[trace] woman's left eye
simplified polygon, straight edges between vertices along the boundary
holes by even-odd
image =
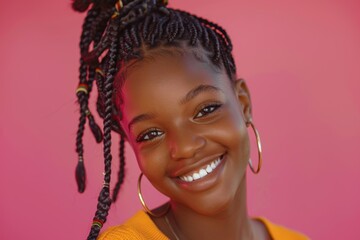
[[[205,116],[215,111],[223,105],[221,104],[217,103],[215,104],[211,104],[204,107],[196,114],[195,118],[200,118]]]

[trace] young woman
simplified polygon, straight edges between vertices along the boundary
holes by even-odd
[[[248,163],[255,174],[261,169],[261,148],[260,139],[252,120],[250,95],[245,81],[236,77],[236,69],[232,54],[232,44],[225,30],[216,24],[186,12],[166,7],[168,1],[158,0],[109,1],[93,1],[75,0],[72,7],[78,11],[85,11],[89,8],[83,27],[80,43],[81,58],[80,65],[80,81],[77,92],[81,115],[77,137],[77,151],[79,158],[76,174],[79,189],[82,193],[85,188],[85,174],[82,139],[86,117],[98,142],[103,141],[105,166],[103,187],[99,196],[97,209],[88,239],[96,239],[107,217],[111,202],[115,201],[124,176],[124,141],[128,141],[134,151],[142,173],[139,178],[139,196],[145,210],[138,213],[124,224],[110,228],[102,234],[99,239],[274,239],[307,239],[304,235],[274,224],[263,218],[252,218],[248,216],[246,201],[246,171]],[[170,198],[169,202],[154,210],[148,209],[141,195],[141,178],[145,175],[156,189]],[[117,183],[111,198],[109,189],[112,157],[111,152],[111,129],[121,135],[120,169]],[[95,80],[98,90],[97,111],[104,120],[103,136],[88,107],[88,100]],[[259,165],[254,169],[249,158],[250,147],[247,130],[248,126],[254,131],[258,141]]]

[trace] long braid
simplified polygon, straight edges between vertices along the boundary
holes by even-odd
[[[86,175],[85,168],[83,158],[83,146],[82,139],[84,131],[88,106],[88,93],[82,91],[77,92],[78,102],[80,106],[80,115],[78,128],[76,142],[76,151],[78,154],[78,162],[75,173],[76,173],[76,179],[78,187],[78,191],[81,193],[85,191]],[[80,53],[87,51],[91,42],[91,38],[89,37],[93,20],[95,19],[98,14],[98,10],[94,8],[89,11],[83,25],[83,29],[80,40]],[[80,71],[79,80],[80,84],[87,84],[88,67],[82,58],[80,61],[79,73]],[[86,90],[89,91],[89,89]]]
[[[86,84],[87,94],[83,91],[77,92],[78,101],[80,105],[80,115],[78,128],[76,142],[76,151],[79,157],[77,166],[76,167],[76,178],[78,186],[78,190],[80,193],[84,192],[86,185],[86,174],[83,156],[83,145],[82,140],[87,116],[90,128],[95,138],[98,143],[102,141],[102,133],[100,127],[96,124],[95,120],[88,107],[88,101],[89,97],[95,77],[95,66],[89,66],[83,58],[81,58],[79,71],[80,73],[80,84]],[[96,47],[100,40],[107,24],[107,12],[100,12],[98,8],[94,6],[88,13],[83,25],[83,29],[80,42],[80,50],[81,54],[88,53],[91,42],[93,42]],[[73,6],[75,10],[76,7],[84,9],[84,6]]]
[[[109,57],[108,69],[104,85],[105,99],[104,135],[104,185],[99,195],[98,199],[97,210],[94,217],[94,222],[101,221],[102,224],[106,222],[109,209],[110,209],[111,201],[110,195],[109,186],[111,178],[111,163],[112,159],[111,148],[111,133],[112,115],[113,101],[112,103],[113,85],[114,77],[117,71],[116,67],[118,54],[118,43],[117,39],[118,33],[118,25],[116,24],[117,20],[113,20],[109,28],[111,45],[110,46],[109,53],[110,59]],[[102,227],[96,224],[93,224],[87,239],[92,240],[96,239]]]
[[[91,35],[92,41],[94,45],[94,48],[96,48],[100,41],[103,33],[104,32],[107,25],[107,19],[110,15],[110,11],[101,11],[93,22],[92,25]],[[101,143],[103,136],[100,128],[96,123],[89,109],[87,109],[87,116],[89,120],[89,125],[92,132],[95,138],[97,143]],[[88,94],[87,93],[88,98],[90,97],[90,93],[92,89],[93,83],[95,79],[96,75],[96,66],[90,65],[89,67]]]
[[[185,42],[190,47],[202,47],[213,65],[219,68],[224,67],[230,80],[232,80],[236,72],[234,60],[232,54],[232,46],[229,36],[223,28],[214,23],[186,12],[165,7],[162,0],[123,0],[123,6],[115,5],[119,1],[111,0],[74,0],[73,6],[76,11],[85,11],[92,4],[84,23],[80,49],[83,57],[80,62],[80,83],[84,82],[88,84],[91,92],[92,82],[96,81],[98,93],[98,98],[96,103],[97,111],[103,120],[104,172],[104,185],[99,195],[97,207],[88,239],[96,239],[103,225],[106,221],[111,202],[110,193],[111,164],[112,160],[111,149],[111,129],[120,134],[120,163],[118,173],[118,180],[113,190],[112,199],[115,202],[125,177],[124,132],[119,125],[122,115],[118,108],[122,101],[121,92],[118,94],[124,80],[124,75],[120,75],[115,79],[117,72],[126,66],[127,62],[133,59],[141,59],[146,56],[147,51],[159,47],[176,46],[182,51],[180,42]],[[79,103],[85,106],[80,118],[79,128],[77,136],[77,151],[79,155],[83,153],[81,140],[86,119],[84,114],[87,107],[89,94],[78,93]],[[89,52],[89,46],[93,42],[93,48]]]

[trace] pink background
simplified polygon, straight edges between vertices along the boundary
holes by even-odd
[[[246,78],[251,91],[254,111],[254,122],[261,133],[264,153],[264,165],[259,175],[255,176],[249,171],[248,198],[250,215],[263,215],[277,223],[302,231],[314,239],[360,239],[359,223],[360,219],[360,160],[359,156],[360,132],[360,2],[356,0],[306,0],[300,1],[278,0],[256,0],[250,1],[228,0],[219,1],[199,0],[172,0],[170,6],[187,10],[220,23],[228,30],[235,46],[235,54],[240,76]],[[85,160],[88,176],[88,189],[83,195],[77,194],[74,176],[74,170],[77,159],[74,149],[78,115],[75,94],[78,72],[78,44],[83,15],[71,11],[69,1],[34,1],[2,1],[0,9],[0,69],[0,239],[84,239],[88,232],[102,182],[102,145],[96,144],[88,128],[85,134]],[[141,208],[136,195],[136,183],[139,172],[133,153],[127,147],[127,176],[118,203],[113,205],[106,226],[120,223]],[[144,194],[151,207],[158,205],[164,198],[149,186]],[[114,167],[114,180],[118,165],[116,160]],[[117,156],[117,143],[113,152]]]

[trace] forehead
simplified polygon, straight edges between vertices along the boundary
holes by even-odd
[[[168,51],[154,52],[143,59],[132,64],[128,68],[122,88],[122,110],[125,115],[133,115],[150,108],[155,109],[153,108],[164,103],[175,104],[181,98],[191,89],[201,84],[212,85],[222,89],[231,84],[225,72],[220,69],[216,69],[209,61],[204,58],[204,53],[195,52],[173,51]]]
[[[195,63],[194,59],[200,62],[196,64],[200,65],[199,63],[205,63],[201,65],[203,66],[213,70],[215,72],[219,73],[223,71],[222,67],[216,65],[210,61],[211,53],[205,50],[202,46],[198,44],[195,46],[189,46],[185,41],[176,42],[173,46],[167,46],[163,44],[157,47],[153,48],[143,46],[140,50],[142,56],[140,59],[134,60],[127,64],[126,65],[126,74],[131,74],[135,72],[140,68],[153,67],[164,63],[164,61],[169,64],[174,63],[180,62],[184,64],[189,63]]]
[[[211,53],[207,52],[204,48],[200,46],[188,47],[184,42],[180,42],[178,46],[162,46],[152,49],[147,49],[143,47],[143,58],[139,60],[135,60],[129,63],[125,68],[124,75],[123,75],[125,84],[125,88],[131,85],[137,85],[140,81],[145,85],[144,79],[152,83],[161,81],[162,80],[169,81],[174,80],[172,81],[178,80],[182,77],[193,78],[206,75],[214,78],[219,77],[226,72],[221,63],[221,68],[210,61],[210,57]]]

